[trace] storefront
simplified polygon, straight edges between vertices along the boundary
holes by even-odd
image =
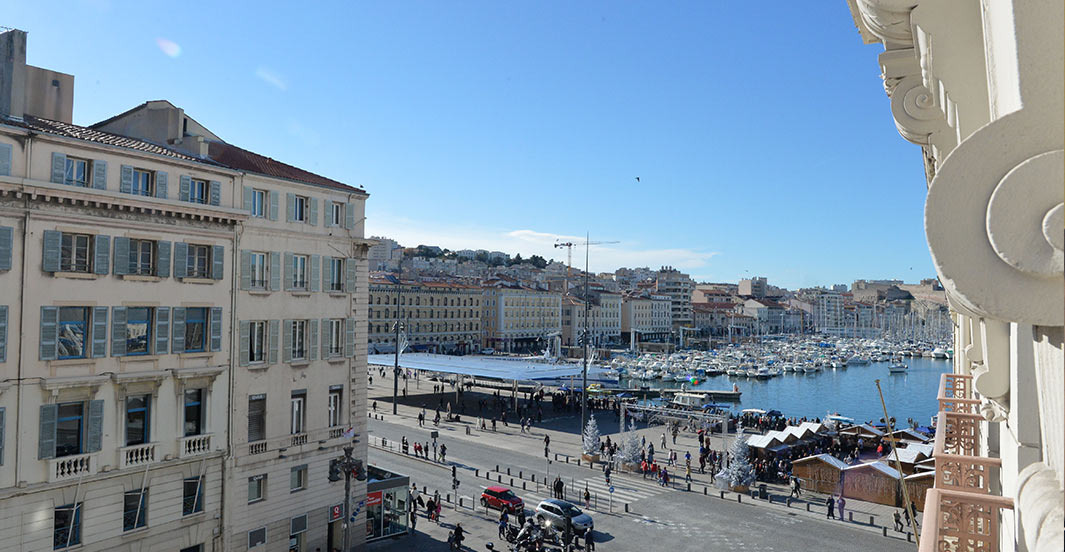
[[[369,466],[368,472],[366,508],[367,513],[366,540],[370,542],[384,538],[407,533],[409,504],[409,477],[392,473],[374,466]]]

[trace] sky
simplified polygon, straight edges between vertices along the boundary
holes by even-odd
[[[733,0],[576,2],[553,1],[201,2],[70,0],[63,9],[39,0],[6,0],[0,24],[29,32],[27,63],[75,75],[74,123],[89,125],[152,99],[167,99],[228,142],[367,190],[367,235],[392,237],[407,247],[425,243],[455,249],[489,249],[566,260],[556,241],[606,241],[589,249],[592,271],[611,271],[621,266],[675,266],[700,281],[734,282],[743,277],[766,276],[770,284],[790,288],[847,283],[860,278],[895,278],[912,281],[935,276],[923,232],[925,182],[920,149],[899,137],[876,65],[880,46],[863,44],[844,0],[766,3]],[[574,251],[574,265],[584,266],[584,250]]]

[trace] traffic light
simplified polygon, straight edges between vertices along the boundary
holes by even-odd
[[[364,481],[367,479],[367,475],[361,460],[355,460],[355,463],[352,469],[352,474],[357,481]]]
[[[331,482],[339,482],[342,478],[341,472],[339,464],[342,461],[338,458],[330,459],[328,480]]]
[[[452,465],[452,477],[453,479],[457,479],[457,469],[455,465]]]

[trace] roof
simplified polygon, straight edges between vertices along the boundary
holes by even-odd
[[[424,353],[404,353],[399,356],[399,364],[401,368],[421,370],[440,373],[455,374],[497,379],[507,381],[551,382],[571,377],[579,377],[582,372],[582,365],[559,362],[554,364],[545,361],[540,357],[527,357],[515,358],[473,355],[458,356]],[[366,362],[372,365],[393,366],[394,360],[393,354],[369,354]],[[589,367],[589,378],[593,375],[593,369]]]
[[[842,434],[852,434],[856,435],[863,433],[874,436],[879,437],[884,435],[884,431],[873,427],[867,424],[861,424],[859,425],[851,426],[841,431]]]
[[[881,459],[894,462],[897,453],[898,461],[905,464],[914,464],[919,461],[931,456],[931,450],[926,450],[925,447],[916,446],[916,447],[899,448],[892,452],[890,452]]]
[[[895,479],[899,479],[899,472],[882,461],[877,461],[858,464],[847,467],[843,470],[848,471],[868,469],[873,469],[891,477]]]
[[[780,440],[774,436],[769,434],[764,435],[757,435],[750,437],[747,441],[748,446],[755,448],[766,448],[781,444]]]
[[[253,173],[346,191],[355,191],[361,193],[367,193],[363,189],[354,187],[244,149],[224,142],[213,141],[209,143],[208,156],[217,162],[232,168]]]
[[[793,461],[793,465],[799,463],[815,461],[820,461],[830,465],[840,470],[846,469],[849,466],[844,462],[829,454],[823,453],[798,459]]]

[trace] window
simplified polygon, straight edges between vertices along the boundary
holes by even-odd
[[[248,502],[249,504],[261,501],[265,499],[266,481],[266,474],[261,474],[248,478]]]
[[[84,420],[84,403],[80,402],[58,404],[57,414],[56,439],[56,458],[81,454],[83,450]]]
[[[308,198],[301,196],[295,196],[293,202],[293,220],[297,222],[307,222],[307,212]]]
[[[249,336],[249,363],[260,363],[265,362],[266,330],[267,326],[265,321],[252,321],[249,326],[250,335]]]
[[[184,393],[184,436],[202,435],[204,431],[204,406],[203,401],[204,397],[204,389],[187,389]]]
[[[289,552],[303,552],[304,534],[307,530],[307,514],[290,518]]]
[[[330,272],[330,279],[329,277],[330,286],[327,291],[333,291],[338,292],[343,291],[344,278],[343,263],[343,259],[339,258],[331,258],[329,270]]]
[[[187,248],[186,269],[186,274],[188,278],[210,278],[210,246],[189,244]]]
[[[344,333],[343,332],[343,319],[331,319],[329,327],[329,347],[328,352],[329,356],[338,356],[342,355],[342,349]]]
[[[265,289],[267,286],[267,254],[260,252],[251,252],[251,287],[254,289]]]
[[[205,351],[206,343],[207,317],[207,308],[202,307],[198,308],[186,308],[185,333],[185,352],[201,352]]]
[[[248,410],[248,442],[250,443],[265,440],[265,428],[266,394],[249,395]]]
[[[335,427],[341,425],[342,421],[341,417],[342,399],[342,389],[333,389],[329,391],[328,400],[328,419],[329,427]]]
[[[63,505],[55,508],[53,522],[53,548],[57,550],[81,544],[80,523],[80,512],[82,503]]]
[[[291,396],[291,417],[290,434],[300,434],[305,432],[305,408],[306,396],[305,392],[293,392]]]
[[[126,418],[125,422],[126,440],[126,446],[140,445],[150,442],[150,403],[151,395],[139,395],[126,398]]]
[[[129,531],[146,526],[147,495],[148,489],[137,489],[139,490],[128,491],[124,493],[123,520],[123,531]]]
[[[155,274],[154,265],[154,260],[155,242],[150,240],[131,239],[129,242],[129,274],[150,276]]]
[[[290,492],[296,492],[306,488],[307,478],[307,465],[299,465],[291,468],[290,475]]]
[[[155,309],[146,307],[130,307],[125,310],[127,314],[126,331],[126,355],[144,355],[149,354],[152,340],[152,322]]]
[[[306,336],[306,329],[307,321],[303,320],[294,320],[292,326],[292,360],[306,360],[306,346],[305,342]]]
[[[293,287],[297,289],[307,289],[307,271],[308,257],[304,255],[293,255]]]
[[[91,236],[83,234],[73,234],[63,233],[61,237],[60,262],[59,270],[62,272],[78,272],[87,273],[91,271],[90,250]]]
[[[209,186],[208,182],[204,180],[192,179],[190,183],[189,197],[189,201],[194,203],[207,204],[209,197]]]
[[[199,477],[185,478],[183,481],[183,504],[182,511],[184,516],[189,515],[203,511],[203,499],[205,480],[204,475]]]
[[[65,175],[64,184],[82,187],[87,187],[89,184],[89,179],[90,161],[67,156],[66,161]]]
[[[265,217],[265,209],[266,191],[257,189],[252,191],[252,206],[251,215],[254,217]]]
[[[262,527],[248,532],[248,548],[254,548],[265,544],[267,537],[267,527]]]
[[[134,169],[131,193],[135,195],[149,196],[149,197],[153,196],[153,173],[149,171],[138,169]]]
[[[87,345],[90,309],[86,307],[60,307],[59,312],[57,332],[57,358],[65,359],[87,358],[88,352]]]
[[[330,224],[334,226],[342,226],[344,204],[340,203],[333,202],[331,205],[330,216]]]

